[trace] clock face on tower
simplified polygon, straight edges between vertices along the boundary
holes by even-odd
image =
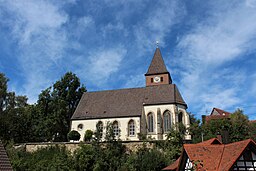
[[[155,83],[159,83],[160,81],[160,77],[156,76],[155,78],[154,76],[154,81]]]

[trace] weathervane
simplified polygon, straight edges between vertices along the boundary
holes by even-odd
[[[158,49],[159,42],[157,39],[156,44],[156,45]]]

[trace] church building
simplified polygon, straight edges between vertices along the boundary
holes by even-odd
[[[186,110],[187,109],[187,105],[183,99],[176,85],[172,83],[172,78],[166,67],[159,48],[156,48],[154,55],[145,77],[146,87],[102,91],[92,92],[85,92],[82,97],[75,112],[74,113],[71,119],[71,130],[75,130],[79,132],[81,136],[80,141],[82,141],[86,130],[96,131],[96,125],[103,135],[105,135],[107,123],[111,122],[113,125],[113,129],[115,136],[119,137],[122,141],[134,141],[139,140],[141,134],[150,137],[156,140],[160,140],[165,139],[170,128],[174,128],[178,123],[182,123],[187,129],[190,125],[190,120],[189,115]],[[185,135],[185,140],[191,140],[191,135]]]

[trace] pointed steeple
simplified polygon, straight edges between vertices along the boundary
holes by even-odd
[[[165,84],[171,84],[172,82],[172,80],[170,74],[166,68],[166,66],[163,59],[159,48],[157,47],[150,65],[146,74],[145,73],[146,79],[146,86],[160,85]]]
[[[167,68],[166,70],[166,66],[164,62],[159,48],[156,48],[156,50],[154,54],[153,58],[146,74],[145,75],[145,76],[150,75],[161,74],[168,73]]]

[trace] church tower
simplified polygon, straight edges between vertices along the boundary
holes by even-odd
[[[172,84],[172,80],[169,72],[167,71],[166,66],[164,62],[159,48],[157,47],[150,65],[146,74],[145,73],[146,81],[146,86],[150,86],[166,84]]]

